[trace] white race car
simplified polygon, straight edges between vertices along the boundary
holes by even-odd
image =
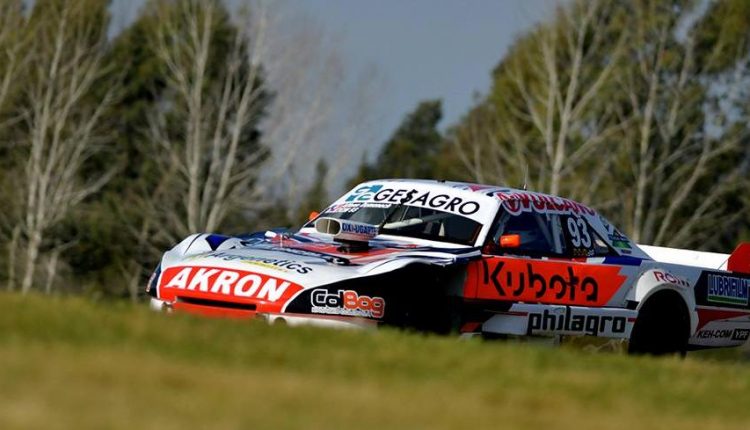
[[[527,191],[494,186],[426,180],[380,180],[359,184],[295,232],[270,231],[235,237],[212,234],[193,234],[165,253],[147,287],[154,308],[247,318],[262,318],[272,322],[362,327],[385,324],[443,333],[530,336],[593,336],[628,340],[631,353],[683,353],[689,349],[742,345],[750,335],[750,243],[742,244],[730,255],[636,245],[593,209],[569,199]]]

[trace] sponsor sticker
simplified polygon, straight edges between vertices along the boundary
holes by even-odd
[[[750,337],[750,329],[735,329],[732,335],[732,340],[739,341],[747,341]]]
[[[241,299],[255,299],[276,302],[286,299],[297,291],[301,290],[301,287],[288,281],[262,274],[252,272],[208,267],[173,267],[166,270],[162,277],[162,295],[174,296],[182,291],[195,293],[191,295],[221,295]]]
[[[621,234],[619,231],[615,230],[615,233],[608,234],[608,238],[613,247],[623,250],[631,250],[632,248],[628,238]]]
[[[455,213],[465,216],[475,215],[481,207],[479,202],[452,195],[431,191],[420,191],[416,189],[400,188],[385,188],[381,185],[367,185],[356,189],[345,198],[345,202],[368,202],[392,204],[402,203],[412,206],[417,206]]]
[[[375,193],[382,189],[383,185],[372,184],[374,185],[367,185],[359,187],[351,192],[349,196],[344,200],[347,202],[361,202],[368,201],[372,200]]]
[[[558,214],[581,214],[594,215],[596,212],[584,205],[574,201],[556,196],[551,196],[527,192],[512,191],[508,192],[500,191],[494,194],[498,199],[502,201],[503,205],[510,214],[517,215],[523,212],[553,213]]]
[[[371,203],[373,202],[361,203],[356,202],[354,203],[346,203],[334,205],[328,208],[324,213],[327,214],[350,213],[354,213],[358,211],[363,208],[373,208],[386,209],[390,208],[393,204],[385,203]]]
[[[293,272],[301,274],[306,274],[312,272],[313,268],[297,261],[291,260],[266,257],[245,256],[222,252],[214,252],[208,256],[226,261],[237,261],[248,264],[254,265],[284,272]],[[204,255],[199,255],[194,258],[204,257]]]
[[[605,335],[623,335],[626,331],[628,319],[624,316],[608,315],[579,314],[572,311],[570,307],[566,307],[565,313],[557,313],[546,310],[540,313],[530,313],[528,319],[527,332],[528,334],[556,332],[570,334],[577,334],[594,336]]]
[[[686,280],[682,278],[676,276],[668,272],[654,271],[653,274],[656,281],[663,282],[667,282],[676,285],[684,287],[690,287],[690,283]]]
[[[341,233],[350,233],[354,234],[370,236],[374,236],[378,234],[378,227],[373,225],[340,221],[341,225]]]
[[[558,262],[536,261],[530,262],[526,260],[511,258],[486,258],[481,261],[482,269],[479,274],[477,298],[499,300],[519,301],[592,306],[604,306],[624,283],[626,277],[619,274],[620,268],[616,266],[581,264],[570,264]]]
[[[363,317],[379,319],[383,317],[385,312],[385,300],[380,297],[372,297],[364,295],[359,295],[356,291],[348,290],[339,290],[335,293],[325,289],[316,289],[312,291],[311,298],[311,313],[348,316],[357,317]]]
[[[750,279],[746,279],[728,276],[713,274],[708,274],[708,283],[707,298],[709,302],[739,305],[748,305],[748,290],[750,286]]]
[[[713,330],[700,330],[695,336],[696,338],[703,339],[727,339],[734,336],[733,335],[734,330],[730,329],[717,329]]]

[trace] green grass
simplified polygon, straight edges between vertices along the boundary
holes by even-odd
[[[394,331],[356,332],[270,326],[255,322],[212,320],[152,313],[141,307],[91,303],[81,299],[26,297],[0,294],[0,428],[158,428],[162,429],[223,428],[467,429],[472,428],[536,429],[545,426],[557,429],[750,429],[750,368],[736,351],[715,356],[690,356],[686,359],[630,357],[621,354],[591,353],[576,348],[551,348],[515,343],[470,341],[417,335]]]

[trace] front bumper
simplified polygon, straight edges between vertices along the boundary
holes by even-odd
[[[365,318],[324,315],[258,312],[254,310],[235,309],[181,301],[170,302],[151,297],[149,308],[155,311],[171,313],[176,312],[181,312],[203,316],[226,318],[247,319],[260,319],[272,324],[285,324],[291,326],[309,326],[350,329],[370,329],[378,327],[378,322]]]

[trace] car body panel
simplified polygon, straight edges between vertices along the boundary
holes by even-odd
[[[355,241],[337,239],[316,229],[316,219],[294,232],[268,232],[234,237],[211,234],[193,234],[166,253],[148,286],[155,307],[219,316],[264,318],[270,321],[349,327],[371,327],[383,324],[396,324],[416,312],[408,306],[422,306],[424,312],[447,312],[433,296],[446,297],[457,304],[460,332],[520,335],[584,335],[628,339],[644,303],[663,290],[674,292],[682,299],[689,314],[691,347],[738,346],[750,337],[750,247],[740,247],[731,255],[637,245],[593,209],[568,199],[522,190],[477,184],[421,180],[380,180],[359,184],[322,211],[318,218],[353,224],[355,233],[341,236]],[[508,232],[519,235],[520,248],[503,249],[498,238]],[[374,231],[373,237],[360,244],[358,230]],[[369,224],[356,218],[367,215]]]

